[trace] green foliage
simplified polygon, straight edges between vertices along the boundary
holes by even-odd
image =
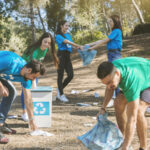
[[[106,37],[106,36],[101,33],[103,32],[98,31],[94,30],[96,31],[89,32],[89,30],[81,30],[83,31],[78,30],[72,37],[75,43],[77,43],[82,45],[92,42],[99,40],[100,40]]]
[[[98,20],[101,20],[100,15],[100,8],[101,6],[99,1],[97,0],[75,0],[77,1],[73,2],[70,10],[72,15],[81,27],[83,27],[91,31],[97,29],[98,29]]]
[[[122,24],[123,29],[122,27],[123,32],[123,36],[126,37],[131,35],[132,34],[132,30],[133,30],[129,25],[129,23],[127,19],[124,19],[123,23]]]
[[[47,22],[49,30],[50,30],[55,33],[56,33],[56,30],[58,23],[59,22],[63,20],[64,20],[65,16],[66,16],[66,12],[67,12],[65,8],[65,0],[49,0],[50,4],[49,6],[49,3],[46,7],[47,17]]]
[[[145,22],[148,23],[150,23],[150,0],[140,0],[141,4],[141,6],[140,4],[141,8]]]
[[[11,37],[11,32],[9,27],[8,29],[8,24],[5,22],[3,18],[0,20],[0,34],[1,32],[0,37],[0,49],[5,49],[7,47],[7,43],[8,43]]]
[[[37,40],[42,33],[39,21],[39,17],[37,7],[42,8],[42,12],[41,17],[46,16],[44,21],[47,25],[46,29],[53,32],[55,35],[58,23],[58,22],[64,19],[71,20],[71,31],[73,35],[73,40],[77,43],[82,45],[88,43],[105,38],[106,37],[104,34],[108,35],[109,29],[107,21],[108,17],[112,15],[112,14],[116,14],[120,16],[122,24],[124,36],[129,35],[133,29],[135,25],[139,23],[138,21],[136,12],[132,4],[131,0],[87,0],[25,0],[27,1],[20,0],[0,0],[0,49],[12,50],[18,53],[22,53],[32,42],[31,19],[30,20],[31,15],[30,13],[29,4],[32,2],[34,9],[33,8],[34,14],[34,22],[36,26],[36,38]],[[146,23],[150,23],[150,0],[136,0],[137,3],[141,11]],[[11,16],[14,14],[16,16]],[[20,23],[19,18],[21,21]]]
[[[10,18],[8,18],[7,22],[6,20],[4,21],[5,20],[0,20],[0,49],[3,50],[8,50],[16,52],[20,54],[25,50],[28,45],[30,45],[32,40],[30,39],[32,38],[31,33],[30,27],[18,22],[17,25],[15,21],[14,21]]]
[[[147,23],[145,24],[139,24],[135,26],[133,33],[133,35],[143,34],[146,33],[150,33],[150,22],[149,24]]]
[[[18,9],[18,5],[20,1],[21,0],[0,0],[0,16],[6,17],[5,18],[5,19],[10,17],[12,12],[13,12],[13,11]]]

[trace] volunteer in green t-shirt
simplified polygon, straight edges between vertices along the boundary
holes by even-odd
[[[45,32],[39,39],[39,40],[28,47],[23,54],[22,58],[26,60],[28,62],[32,60],[33,59],[41,61],[44,60],[45,57],[49,47],[50,49],[51,47],[51,51],[54,61],[54,63],[57,69],[58,65],[58,60],[55,49],[55,44],[51,34],[47,32]],[[28,116],[27,118],[26,110],[24,102],[24,96],[22,91],[21,96],[21,100],[23,111],[23,112],[22,116],[21,116],[24,121],[28,121]],[[38,78],[36,78],[36,85],[38,82]]]
[[[99,79],[101,79],[102,83],[106,85],[107,87],[105,92],[105,96],[103,104],[98,114],[104,114],[105,112],[106,107],[112,97],[113,93],[114,90],[119,86],[121,90],[117,96],[115,100],[114,104],[116,115],[117,122],[120,129],[124,136],[124,142],[122,146],[122,150],[128,150],[129,147],[132,141],[135,129],[136,126],[137,130],[137,131],[140,142],[140,150],[147,150],[147,122],[144,114],[147,108],[150,104],[150,60],[138,57],[126,57],[128,58],[119,59],[112,62],[104,62],[100,64],[97,71],[97,75]]]

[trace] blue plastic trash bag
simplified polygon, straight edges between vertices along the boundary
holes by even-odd
[[[98,123],[94,126],[95,127],[83,135],[82,136],[78,136],[77,139],[81,140],[82,143],[90,150],[115,150],[119,148],[123,142],[123,136],[121,132],[115,124],[107,119],[107,113],[104,114],[106,115],[99,115],[98,119]]]
[[[85,45],[83,49],[84,50],[80,50],[80,48],[78,51],[83,62],[83,66],[85,66],[91,63],[95,56],[96,56],[97,52],[96,50],[89,50],[91,51],[87,50],[91,47],[89,45]]]

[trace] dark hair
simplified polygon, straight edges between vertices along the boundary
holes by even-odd
[[[45,67],[40,61],[34,60],[32,60],[26,64],[25,67],[27,68],[31,68],[32,70],[31,74],[32,73],[36,73],[40,72],[40,75],[44,75],[46,71]]]
[[[49,38],[47,37],[51,38],[51,46],[50,44],[51,48],[51,51],[52,53],[55,66],[58,68],[58,59],[56,53],[55,47],[55,43],[51,34],[47,32],[46,32],[39,38],[40,39],[28,47],[27,48],[24,53],[25,55],[29,56],[30,54],[31,58],[32,61],[32,55],[35,49],[41,46],[42,42],[44,38]]]
[[[100,79],[104,79],[107,75],[111,74],[114,68],[114,65],[110,62],[107,61],[102,63],[98,66],[97,73],[97,77]]]
[[[59,34],[65,38],[65,37],[62,31],[61,30],[61,26],[62,26],[68,21],[65,20],[63,20],[59,22],[57,28],[56,34]]]
[[[117,15],[113,15],[109,17],[113,20],[114,26],[112,30],[117,29],[119,28],[122,32],[122,25],[121,27],[120,17]]]

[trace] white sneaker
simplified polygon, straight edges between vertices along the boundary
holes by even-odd
[[[60,96],[59,100],[63,102],[68,102],[69,101],[65,95],[64,94]]]
[[[114,105],[114,101],[115,100],[111,99],[107,106],[109,109],[109,107],[113,107]]]
[[[146,111],[148,113],[150,113],[150,107],[148,107]]]
[[[27,113],[25,113],[21,115],[21,118],[26,122],[28,122],[28,117]]]
[[[60,99],[60,93],[58,87],[57,89],[57,94],[56,98]]]

